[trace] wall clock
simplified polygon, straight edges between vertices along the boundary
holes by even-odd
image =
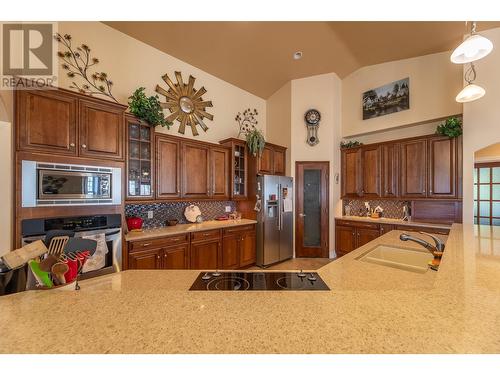
[[[307,130],[307,142],[311,147],[319,143],[319,139],[317,134],[321,117],[320,112],[315,109],[311,109],[306,112],[304,117],[305,119]]]
[[[213,121],[213,115],[205,111],[207,107],[212,107],[212,101],[204,101],[202,97],[207,91],[203,86],[198,90],[194,89],[195,78],[190,75],[187,84],[183,82],[181,72],[175,72],[176,84],[165,74],[162,78],[168,86],[168,91],[157,85],[155,91],[160,94],[166,97],[166,102],[160,103],[161,107],[169,110],[171,114],[166,117],[167,121],[172,122],[176,120],[180,122],[178,132],[184,135],[186,126],[191,127],[192,134],[195,136],[199,135],[197,128],[198,124],[205,132],[209,129],[204,122],[203,117]]]

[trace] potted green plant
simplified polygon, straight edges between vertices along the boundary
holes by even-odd
[[[450,117],[445,120],[445,122],[437,126],[436,133],[440,135],[447,136],[451,138],[454,138],[459,136],[463,134],[462,127],[462,122],[460,118],[454,117]]]
[[[148,97],[144,94],[145,87],[140,87],[134,91],[134,92],[129,98],[128,104],[131,113],[137,117],[144,120],[154,127],[160,125],[169,128],[173,124],[165,119],[165,118],[157,95]]]
[[[265,140],[263,135],[257,128],[251,130],[246,133],[246,140],[248,148],[254,157],[258,155],[261,156],[265,145]]]

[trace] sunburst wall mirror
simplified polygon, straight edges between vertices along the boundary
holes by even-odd
[[[170,110],[170,115],[166,116],[167,121],[172,122],[176,120],[180,122],[178,132],[184,135],[186,126],[191,127],[192,133],[195,136],[199,135],[197,128],[198,124],[205,132],[209,129],[203,120],[205,118],[213,121],[213,115],[205,111],[207,107],[213,107],[212,101],[204,101],[202,97],[207,91],[203,86],[198,90],[194,89],[195,78],[190,74],[187,85],[183,81],[181,72],[174,72],[177,83],[175,83],[165,74],[162,78],[168,86],[168,91],[157,85],[155,91],[166,98],[166,102],[160,103],[162,108]]]

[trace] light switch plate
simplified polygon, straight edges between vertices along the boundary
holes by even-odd
[[[147,215],[148,219],[152,219],[153,217],[153,212],[154,211],[151,210],[147,211]]]
[[[227,213],[231,212],[231,206],[225,206],[225,212]]]

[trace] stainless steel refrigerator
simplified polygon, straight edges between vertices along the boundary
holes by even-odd
[[[293,253],[293,177],[277,176],[266,175],[257,177],[257,202],[256,206],[257,216],[257,229],[256,262],[258,266],[265,267],[278,262],[291,258]]]

